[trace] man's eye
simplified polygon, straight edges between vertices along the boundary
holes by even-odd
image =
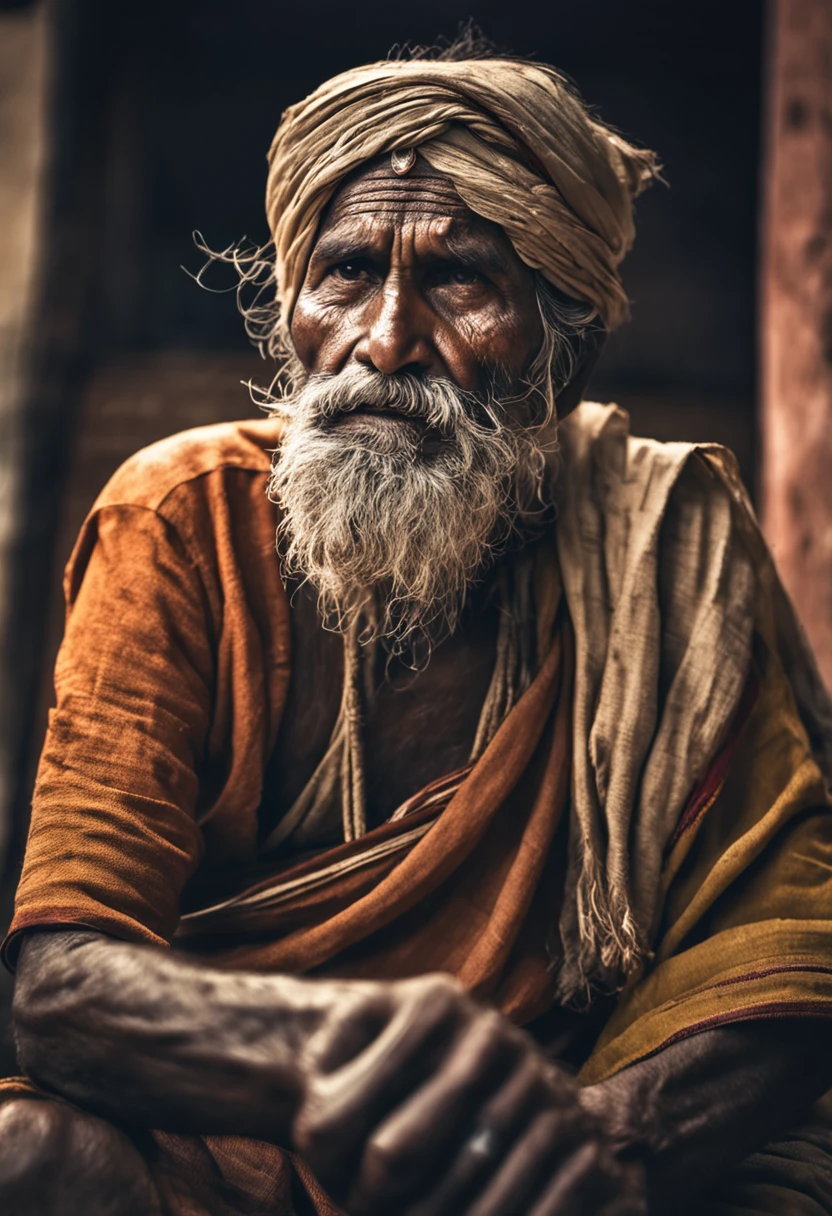
[[[331,273],[343,279],[350,281],[354,281],[360,278],[365,272],[367,268],[365,263],[360,260],[343,262],[332,268]]]
[[[482,281],[482,276],[472,269],[462,266],[447,266],[449,267],[438,268],[432,277],[436,285],[469,286]]]
[[[453,269],[450,273],[450,278],[453,283],[460,285],[466,285],[474,283],[478,281],[480,277],[475,271],[461,267]]]

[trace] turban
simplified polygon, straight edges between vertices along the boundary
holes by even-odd
[[[523,61],[496,58],[454,61],[381,61],[340,74],[285,111],[270,150],[266,210],[275,247],[278,300],[287,323],[302,283],[322,212],[344,178],[364,163],[381,154],[416,147],[433,169],[447,176],[471,211],[503,227],[521,260],[569,296],[588,303],[609,329],[628,317],[628,304],[617,269],[634,238],[633,199],[659,173],[654,153],[631,145],[590,114],[563,78],[551,68]]]

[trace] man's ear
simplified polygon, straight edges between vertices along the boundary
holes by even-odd
[[[600,327],[588,332],[581,340],[581,356],[574,375],[557,396],[557,413],[559,421],[575,408],[582,401],[584,391],[601,356],[608,337],[608,331]]]

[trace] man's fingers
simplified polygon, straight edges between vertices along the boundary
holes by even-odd
[[[552,1162],[557,1159],[558,1135],[563,1118],[559,1112],[548,1110],[536,1116],[508,1154],[495,1174],[486,1184],[479,1196],[465,1209],[466,1216],[525,1216],[531,1204],[551,1170]]]
[[[529,1212],[529,1216],[583,1216],[588,1212],[600,1212],[603,1204],[614,1195],[615,1179],[602,1167],[600,1147],[593,1141],[583,1145],[559,1166],[553,1178]]]
[[[293,1127],[293,1142],[327,1190],[355,1216],[386,1216],[392,1209],[413,1216],[523,1216],[552,1183],[553,1170],[586,1134],[586,1117],[575,1097],[574,1084],[545,1063],[524,1037],[497,1014],[477,1010],[452,981],[437,977],[402,987],[392,1005],[360,1005],[324,1029],[311,1054],[314,1061],[304,1100]],[[373,1041],[366,1042],[370,1025],[381,1027]],[[346,1046],[347,1060],[326,1072],[321,1066],[344,1060]],[[363,1045],[350,1059],[349,1052],[355,1044]]]
[[[586,1122],[579,1108],[569,1106],[544,1110],[533,1118],[527,1129],[519,1136],[492,1179],[487,1182],[479,1196],[465,1210],[467,1216],[524,1216],[551,1177],[554,1171],[586,1133]]]
[[[438,1185],[429,1194],[406,1209],[406,1216],[455,1216],[464,1209],[464,1202],[480,1190],[485,1180],[494,1173],[520,1133],[545,1104],[548,1094],[546,1085],[540,1074],[539,1061],[527,1054],[511,1075],[482,1108],[478,1117],[468,1125],[465,1140]]]
[[[457,1037],[437,1072],[372,1133],[366,1145],[359,1174],[351,1194],[349,1209],[363,1216],[386,1210],[391,1202],[423,1194],[435,1173],[457,1154],[461,1138],[469,1134],[477,1110],[523,1051],[523,1039],[507,1027],[498,1013],[482,1013]]]
[[[460,1006],[459,990],[452,983],[439,979],[427,989],[422,986],[418,1008],[404,1001],[375,1040],[336,1072],[315,1076],[293,1126],[293,1142],[326,1188],[338,1197],[359,1162],[361,1146],[377,1123],[422,1081],[448,1049],[448,1044],[458,1025]]]
[[[370,1046],[391,1020],[395,1008],[385,993],[379,993],[369,999],[362,993],[346,993],[337,1021],[332,1025],[327,1025],[322,1035],[313,1037],[310,1044],[313,1070],[316,1075],[330,1074],[343,1067]]]

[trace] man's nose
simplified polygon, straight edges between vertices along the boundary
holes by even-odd
[[[356,346],[354,354],[358,361],[385,374],[391,375],[409,368],[425,372],[435,371],[438,358],[433,346],[433,328],[431,311],[413,284],[398,276],[391,276],[369,306],[364,334]]]

